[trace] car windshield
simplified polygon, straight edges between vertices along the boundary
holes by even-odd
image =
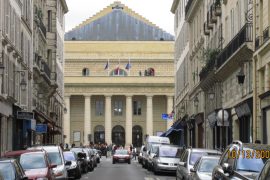
[[[61,165],[62,164],[62,160],[60,155],[59,152],[48,152],[49,159],[51,163],[57,165]]]
[[[207,159],[202,159],[200,164],[198,168],[198,171],[201,172],[210,172],[208,173],[212,172],[215,166],[218,165],[219,159],[220,158],[215,158],[215,159],[213,158],[209,159],[205,158]]]
[[[44,155],[42,154],[22,154],[20,158],[20,163],[24,170],[31,169],[35,169],[46,168],[46,164],[45,162]]]
[[[64,159],[67,161],[75,161],[76,160],[74,154],[71,152],[66,152],[62,153],[64,154]]]
[[[115,155],[128,155],[128,151],[126,150],[116,150]]]
[[[4,179],[4,180],[8,179],[6,180],[15,180],[15,172],[13,167],[11,163],[0,163],[0,171]]]
[[[159,149],[159,157],[163,157],[174,158],[180,158],[180,152],[179,154],[180,149],[176,147],[162,147],[162,145]]]
[[[194,165],[197,160],[203,155],[204,155],[204,152],[192,152],[190,158],[190,162],[189,163],[190,165]]]
[[[256,151],[254,149],[246,148],[244,148],[244,150],[245,151],[240,151],[240,155],[238,160],[237,163],[237,170],[241,171],[256,172],[260,172],[264,165],[267,160],[266,158],[260,159],[262,158],[258,158],[258,155],[257,157],[255,152],[253,157],[253,155],[250,156],[250,158],[247,158],[243,155],[242,154],[243,152],[246,153],[249,151],[252,152]]]

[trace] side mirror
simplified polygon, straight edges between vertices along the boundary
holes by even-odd
[[[231,166],[227,163],[223,163],[222,166],[222,170],[223,168],[224,173],[227,173],[231,175],[232,173],[233,175],[233,171]]]
[[[190,171],[191,172],[195,173],[197,171],[193,168],[191,168]]]
[[[144,146],[143,151],[146,151],[146,147],[145,148]]]
[[[153,158],[157,158],[158,157],[156,153],[155,155],[154,153]]]
[[[70,166],[71,165],[71,161],[66,161],[65,164],[66,166]]]
[[[52,169],[57,167],[57,165],[55,164],[50,164],[49,168],[51,168]]]
[[[185,162],[179,162],[178,164],[181,166],[186,167],[187,163]]]

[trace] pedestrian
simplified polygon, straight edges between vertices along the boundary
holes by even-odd
[[[72,145],[72,148],[76,147],[75,146],[74,142]]]
[[[133,149],[133,156],[136,161],[137,151],[136,147],[135,146]]]

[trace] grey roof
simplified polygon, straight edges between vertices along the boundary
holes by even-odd
[[[136,18],[125,12],[121,9],[113,9],[111,12],[102,17],[83,26],[74,29],[70,31],[65,34],[65,40],[91,41],[158,41],[162,40],[167,41],[174,41],[174,36],[157,27],[157,26],[150,25]]]

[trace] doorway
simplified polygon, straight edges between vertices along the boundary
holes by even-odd
[[[119,145],[125,146],[125,130],[122,126],[119,125],[115,126],[112,130],[112,141],[114,144]]]
[[[132,129],[132,143],[134,147],[141,147],[142,145],[142,130],[141,126],[136,125],[136,127],[135,125]]]

